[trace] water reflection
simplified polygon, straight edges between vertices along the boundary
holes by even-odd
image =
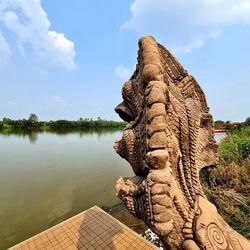
[[[121,176],[132,176],[133,174],[127,162],[119,157],[113,150],[112,146],[115,140],[121,136],[121,131],[116,129],[90,129],[86,130],[59,130],[49,131],[43,130],[31,131],[17,130],[13,131],[9,130],[1,130],[0,135],[0,195],[1,199],[0,204],[0,249],[5,249],[54,225],[94,205],[103,206],[111,206],[121,201],[115,198],[114,186],[117,179]]]
[[[60,136],[67,136],[70,134],[77,134],[81,138],[85,136],[86,136],[90,137],[94,135],[98,137],[99,138],[104,135],[113,134],[113,133],[122,130],[118,128],[98,128],[72,129],[48,129],[50,130],[42,129],[31,129],[33,130],[25,129],[27,130],[21,129],[16,129],[6,128],[0,130],[0,135],[4,136],[5,137],[14,136],[24,138],[28,138],[31,144],[35,144],[38,138],[39,133],[40,134],[54,134]]]
[[[226,137],[226,133],[222,132],[224,133],[215,133],[215,139],[218,145],[220,143],[222,139]]]
[[[76,134],[81,138],[86,136],[89,137],[96,136],[99,138],[102,136],[109,135],[121,130],[122,129],[116,128],[103,128],[93,129],[95,128],[78,129],[72,130],[72,129],[44,130],[33,130],[35,129],[29,130],[17,129],[13,130],[8,128],[0,130],[0,134],[4,137],[14,136],[24,138],[28,138],[31,144],[35,144],[38,139],[38,135],[41,134],[54,134],[60,136],[67,136],[71,134]],[[225,137],[226,137],[226,133],[216,133],[215,135],[215,139],[219,145],[221,140]]]
[[[115,196],[114,186],[117,179],[121,176],[131,176],[132,172],[126,161],[120,158],[113,150],[112,146],[116,138],[121,136],[121,131],[114,129],[100,129],[96,130],[90,129],[88,130],[79,130],[41,131],[5,130],[0,132],[0,195],[1,199],[0,206],[0,249],[5,249],[78,213],[94,205],[103,206],[111,206],[120,202]]]

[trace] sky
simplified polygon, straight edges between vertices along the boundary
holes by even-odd
[[[170,50],[182,64],[198,81],[205,92],[210,110],[215,120],[243,121],[250,116],[250,0],[111,0],[107,1],[93,0],[0,0],[0,119],[7,117],[14,119],[28,118],[30,113],[38,114],[39,120],[93,118],[101,117],[107,119],[120,120],[114,111],[114,107],[121,102],[121,86],[131,75],[136,63],[138,44],[138,40],[141,36],[153,35],[157,41]]]

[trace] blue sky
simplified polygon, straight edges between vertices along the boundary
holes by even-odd
[[[170,49],[187,70],[196,78],[205,91],[214,119],[241,121],[250,115],[250,82],[249,78],[250,66],[250,0],[194,0],[190,1],[180,0],[111,0],[107,1],[87,0],[0,0],[0,119],[4,117],[17,118],[27,118],[31,112],[38,115],[40,120],[63,119],[76,119],[80,117],[103,118],[119,120],[113,109],[121,100],[121,86],[130,76],[136,63],[137,51],[137,43],[140,36],[151,34],[162,44]]]

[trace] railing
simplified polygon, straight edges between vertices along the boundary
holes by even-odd
[[[229,128],[230,129],[240,126],[238,125],[250,125],[250,122],[242,122],[238,123],[231,123],[219,124],[215,124],[214,127],[215,131],[225,130],[226,132]]]

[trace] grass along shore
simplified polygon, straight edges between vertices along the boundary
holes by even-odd
[[[219,150],[220,164],[215,168],[204,170],[201,175],[202,177],[202,185],[207,198],[214,204],[215,204],[219,212],[231,227],[232,227],[246,238],[250,239],[250,126],[245,126],[234,132],[229,133],[221,142],[219,145]]]

